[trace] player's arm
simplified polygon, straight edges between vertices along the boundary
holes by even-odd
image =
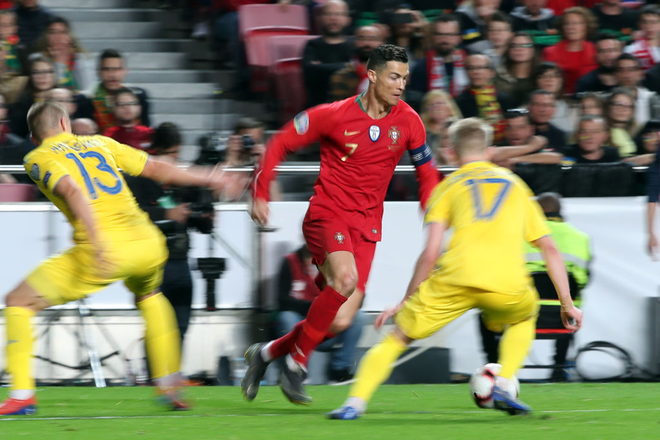
[[[261,225],[267,224],[269,215],[268,202],[270,198],[270,184],[276,176],[275,167],[290,153],[303,148],[314,142],[318,141],[325,132],[327,127],[332,127],[331,119],[334,113],[331,105],[321,105],[300,113],[269,140],[266,150],[256,169],[252,184],[252,196],[253,200],[251,214],[255,222]]]
[[[533,242],[541,251],[546,264],[547,271],[554,285],[561,303],[561,316],[565,327],[569,330],[576,331],[581,327],[582,321],[582,312],[575,307],[571,298],[568,278],[564,263],[560,253],[553,241],[549,236],[545,236]]]
[[[423,209],[426,210],[427,202],[433,190],[442,177],[437,170],[437,166],[431,149],[426,142],[426,134],[424,126],[420,118],[416,114],[417,118],[411,122],[411,136],[408,147],[408,151],[415,169],[419,190],[418,196]]]

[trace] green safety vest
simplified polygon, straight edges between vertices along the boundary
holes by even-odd
[[[589,282],[589,266],[591,258],[590,240],[588,236],[571,225],[562,221],[561,219],[552,218],[547,220],[547,225],[551,232],[551,237],[555,243],[561,255],[568,273],[572,275],[580,288],[581,289]],[[526,242],[525,244],[526,268],[531,272],[547,272],[546,265],[542,254],[539,249]],[[547,303],[551,305],[559,302],[550,300],[542,300],[541,303]]]

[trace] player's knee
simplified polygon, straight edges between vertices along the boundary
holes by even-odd
[[[333,287],[336,291],[345,296],[350,296],[356,288],[357,284],[358,276],[356,272],[352,270],[346,270],[342,271],[335,276],[333,282]]]

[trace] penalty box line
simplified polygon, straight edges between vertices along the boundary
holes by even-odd
[[[14,421],[65,421],[88,420],[154,419],[206,418],[258,417],[296,416],[304,414],[288,413],[261,413],[257,414],[218,414],[214,415],[202,414],[178,415],[147,415],[125,416],[71,416],[37,417],[33,416],[9,417],[0,417],[0,423]],[[554,410],[534,411],[533,414],[549,414],[592,413],[621,412],[659,412],[660,408],[625,408],[623,409],[595,409],[573,410]],[[471,411],[417,411],[403,412],[389,411],[373,414],[412,415],[426,414],[431,415],[440,415],[483,414],[484,410],[475,410]],[[304,413],[306,416],[310,413]]]

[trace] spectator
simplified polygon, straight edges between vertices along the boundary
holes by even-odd
[[[544,8],[548,0],[523,0],[523,6],[519,6],[514,9],[511,14],[513,21],[513,32],[525,32],[532,36],[535,45],[540,46],[549,46],[555,44],[557,39],[557,32],[555,28],[556,17],[552,9]]]
[[[2,93],[7,104],[11,104],[15,102],[24,90],[28,81],[28,76],[18,76],[7,67],[6,50],[7,46],[3,44],[0,44],[0,93]],[[0,21],[2,16],[0,15]]]
[[[500,7],[501,0],[467,0],[456,10],[456,14],[459,19],[463,41],[463,45],[466,49],[471,50],[471,45],[485,39],[487,34],[487,25],[493,15]]]
[[[27,123],[27,112],[33,103],[43,99],[46,92],[55,87],[55,72],[53,64],[46,58],[40,55],[31,58],[29,66],[30,76],[26,88],[14,104],[12,104],[9,110],[9,116],[11,131],[16,135],[22,138],[28,137],[29,129]]]
[[[556,99],[553,94],[545,90],[540,89],[531,93],[529,105],[530,118],[535,129],[534,131],[536,136],[542,136],[548,140],[547,150],[551,151],[562,152],[567,144],[566,134],[561,130],[551,123],[551,121],[554,115],[556,106]]]
[[[513,107],[508,97],[496,91],[493,82],[494,72],[488,56],[484,55],[469,55],[466,61],[467,74],[471,85],[455,100],[464,118],[479,117],[490,124],[494,128],[493,139],[494,144],[499,144],[503,138],[505,125],[504,116],[504,111]]]
[[[423,59],[426,46],[426,38],[428,22],[424,16],[420,11],[415,11],[408,8],[400,7],[394,11],[390,17],[390,21],[399,21],[399,23],[390,23],[389,27],[391,37],[388,42],[405,48],[408,55],[410,69],[412,69],[418,60]]]
[[[569,146],[565,149],[564,154],[566,161],[581,164],[611,163],[620,161],[620,157],[617,149],[613,147],[604,145],[609,136],[607,128],[607,123],[603,117],[587,115],[580,118],[578,130],[578,144]]]
[[[651,117],[655,117],[659,107],[658,98],[655,94],[644,87],[640,84],[643,77],[643,72],[641,68],[640,60],[630,54],[624,53],[618,57],[615,63],[615,75],[619,86],[629,88],[635,100],[635,119],[638,124],[642,125],[646,123]]]
[[[556,102],[555,107],[555,113],[550,122],[568,135],[573,132],[575,123],[576,113],[564,96],[564,78],[562,73],[558,66],[553,63],[545,62],[540,64],[534,75],[534,79],[533,84],[536,89],[542,89],[552,93],[555,97]]]
[[[504,139],[504,144],[512,147],[521,147],[532,144],[535,128],[531,120],[528,109],[513,109],[505,112],[506,127]],[[544,147],[539,149],[517,155],[507,158],[508,166],[518,163],[534,163],[553,164],[560,163],[562,159],[562,154],[556,152],[548,151]]]
[[[496,71],[497,75],[493,81],[498,92],[508,95],[512,99],[514,106],[520,106],[529,99],[529,94],[534,88],[532,76],[538,65],[538,63],[532,37],[522,32],[517,34],[512,38],[504,57],[502,65]]]
[[[32,44],[44,33],[49,23],[53,16],[50,10],[39,5],[39,0],[17,0],[18,5],[14,9],[17,19],[19,43],[29,49]]]
[[[36,43],[36,50],[45,56],[53,60],[55,68],[57,85],[71,90],[75,93],[79,92],[86,93],[90,92],[96,80],[92,59],[81,46],[71,31],[68,21],[60,17],[53,17],[43,35]]]
[[[576,93],[593,92],[608,92],[616,86],[617,81],[615,75],[615,64],[616,60],[622,53],[622,44],[612,33],[599,33],[595,38],[597,68],[584,75],[577,81],[576,88]]]
[[[633,139],[638,129],[634,119],[635,113],[635,101],[632,95],[627,89],[618,88],[613,90],[612,94],[607,98],[606,105],[606,112],[608,125],[610,129],[609,145],[618,149],[619,155],[623,158],[627,158],[635,155],[637,149]]]
[[[149,127],[139,124],[141,111],[140,104],[137,94],[128,88],[124,88],[117,91],[115,96],[114,119],[118,125],[106,129],[102,134],[119,142],[141,150],[149,150],[151,145],[153,133],[153,129]]]
[[[330,96],[332,101],[342,100],[360,93],[366,92],[369,81],[367,75],[367,62],[373,49],[384,43],[384,39],[382,31],[379,27],[373,26],[363,26],[358,29],[355,34],[355,52],[354,57],[351,62],[342,69],[332,74],[330,81]]]
[[[459,120],[459,118],[450,117],[445,120],[443,130],[442,130],[445,134],[439,137],[439,142],[434,150],[434,156],[438,165],[455,166],[459,165],[457,154],[454,154],[453,147],[450,136],[448,136],[448,129],[453,123]]]
[[[318,271],[312,262],[312,255],[307,246],[303,245],[297,251],[286,256],[280,267],[277,286],[278,312],[274,322],[278,338],[292,330],[294,326],[305,318],[313,300],[319,295],[320,291],[314,280]],[[315,350],[320,351],[331,351],[331,360],[327,377],[332,381],[340,382],[352,379],[352,368],[355,363],[355,350],[364,325],[364,315],[359,309],[350,327],[335,337],[324,342]],[[342,345],[335,350],[337,343]]]
[[[495,69],[498,69],[501,64],[501,60],[509,45],[510,41],[513,36],[511,21],[506,15],[499,11],[496,11],[488,24],[487,39],[473,44],[470,49],[472,53],[481,53],[489,56]]]
[[[20,43],[19,38],[17,34],[18,28],[16,24],[16,12],[9,10],[2,10],[0,13],[0,43],[4,49],[4,55],[3,55],[6,72],[18,75],[22,75],[28,70],[23,67],[28,65],[26,61],[27,55],[25,49]]]
[[[618,39],[627,42],[631,41],[632,35],[638,23],[638,16],[637,12],[631,9],[622,7],[621,0],[603,0],[602,3],[593,7],[592,11],[599,23],[599,28],[606,31],[613,32]]]
[[[226,167],[239,167],[249,165],[259,161],[266,151],[265,140],[265,124],[257,119],[248,117],[240,118],[234,129],[233,133],[229,138],[226,145],[225,154],[222,165]],[[271,199],[277,201],[282,199],[282,191],[277,181],[273,180],[270,187]]]
[[[605,116],[605,105],[600,95],[595,93],[589,92],[580,95],[579,100],[579,110],[580,116],[588,115],[601,116]]]
[[[92,119],[86,118],[78,118],[71,121],[72,130],[73,134],[81,136],[90,136],[98,134],[98,125]]]
[[[568,8],[557,22],[557,26],[562,36],[562,40],[558,43],[543,50],[543,59],[556,64],[563,70],[565,81],[564,88],[566,93],[571,95],[574,93],[577,80],[582,76],[597,68],[595,45],[587,40],[593,35],[597,28],[596,18],[586,9],[581,7]]]
[[[11,134],[10,126],[7,122],[8,108],[7,102],[4,95],[0,94],[0,165],[21,165],[25,154],[30,151],[23,151],[21,138]],[[24,174],[20,175],[0,174],[0,183],[13,183],[30,181],[30,178]]]
[[[67,112],[69,117],[73,117],[77,110],[77,105],[73,93],[69,89],[63,88],[54,88],[45,93],[45,99],[54,101],[58,102],[63,105]]]
[[[643,81],[643,86],[648,89],[660,95],[660,64],[657,64],[647,72]]]
[[[98,68],[100,81],[92,97],[92,108],[93,117],[99,126],[99,131],[102,132],[115,124],[114,117],[114,108],[116,92],[125,88],[124,80],[128,71],[125,61],[121,54],[117,51],[113,49],[105,49],[99,57]],[[141,88],[131,87],[132,92],[137,96],[140,103],[141,112],[140,117],[140,124],[148,127],[151,126],[149,112],[150,107],[147,92]]]
[[[327,102],[329,97],[328,93],[331,75],[344,67],[346,63],[350,62],[354,52],[352,43],[343,32],[350,23],[347,4],[341,0],[329,0],[322,8],[322,36],[318,38],[308,41],[304,49],[302,63],[305,83],[308,99],[308,107]]]
[[[469,80],[465,68],[466,51],[458,48],[461,42],[460,26],[456,17],[450,14],[446,14],[438,17],[433,24],[433,36],[432,40],[433,48],[426,53],[425,59],[419,61],[412,70],[409,87],[406,92],[407,99],[414,108],[419,108],[419,104],[424,94],[432,90],[442,90],[456,98],[468,86]]]
[[[626,160],[634,165],[650,165],[654,162],[660,143],[660,119],[650,119],[638,134],[635,140],[637,147],[637,155]]]
[[[640,11],[639,23],[642,35],[631,44],[625,48],[625,52],[633,55],[640,60],[642,68],[645,72],[651,69],[655,65],[660,63],[660,8],[655,5],[646,5]]]
[[[427,93],[422,101],[420,116],[425,127],[427,143],[434,152],[440,147],[441,140],[448,137],[446,131],[448,127],[446,123],[448,119],[455,120],[462,119],[461,113],[453,99],[445,92],[441,90],[434,90]]]

